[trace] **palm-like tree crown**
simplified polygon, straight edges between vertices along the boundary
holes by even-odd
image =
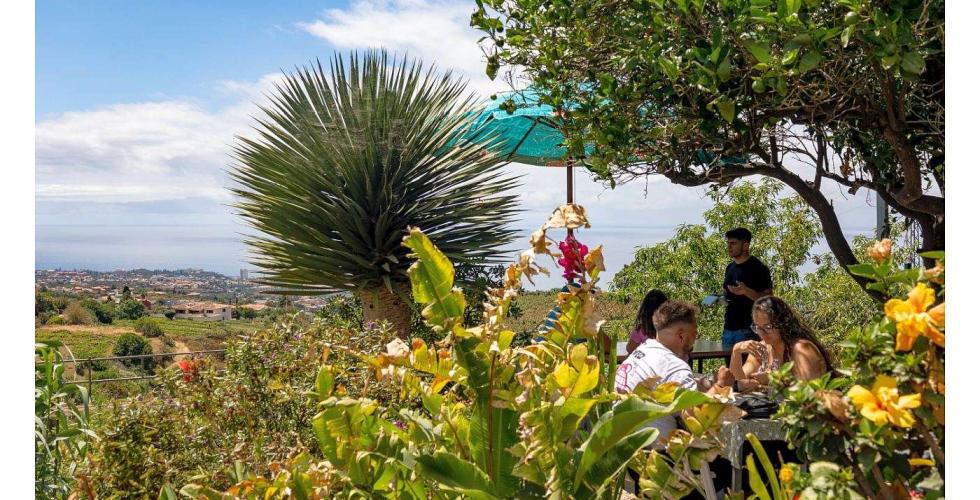
[[[438,74],[432,66],[425,71],[419,61],[391,61],[384,51],[350,55],[346,65],[340,54],[331,59],[329,75],[318,61],[314,67],[299,69],[277,85],[257,122],[258,139],[238,138],[234,153],[237,163],[231,175],[239,183],[233,191],[240,198],[234,207],[261,235],[247,240],[261,275],[260,281],[287,293],[312,294],[343,290],[369,290],[407,281],[407,250],[400,244],[408,226],[419,226],[446,255],[458,262],[495,262],[502,246],[515,235],[508,227],[517,211],[515,195],[502,194],[516,185],[516,178],[502,175],[498,140],[490,137],[470,143],[472,119],[476,116],[475,96],[465,95],[466,83],[449,73]]]

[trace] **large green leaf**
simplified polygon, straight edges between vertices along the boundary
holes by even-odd
[[[403,244],[412,250],[412,255],[416,260],[408,270],[414,299],[418,303],[427,305],[421,313],[430,325],[438,330],[451,329],[453,325],[460,323],[465,307],[465,299],[462,290],[454,287],[454,270],[451,262],[432,242],[419,228],[409,228],[409,234],[403,239]]]
[[[479,467],[456,456],[442,451],[438,451],[430,455],[425,455],[417,457],[418,472],[428,478],[438,483],[445,488],[465,495],[469,498],[480,499],[492,499],[499,498],[489,478]]]
[[[631,397],[616,406],[613,410],[602,415],[588,438],[580,447],[577,453],[579,459],[573,487],[578,488],[585,476],[596,463],[622,440],[648,422],[667,415],[671,415],[695,406],[711,401],[710,397],[696,391],[681,391],[671,404],[666,406]]]
[[[588,490],[597,496],[622,474],[625,468],[637,452],[653,443],[659,437],[656,428],[643,428],[620,440],[600,457],[588,470],[577,493],[575,498],[584,498]]]

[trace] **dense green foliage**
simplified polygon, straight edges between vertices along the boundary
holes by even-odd
[[[196,477],[204,477],[216,485],[229,485],[229,472],[234,471],[237,463],[255,464],[259,472],[268,472],[264,464],[286,459],[300,450],[314,448],[316,442],[310,422],[318,409],[307,393],[326,354],[324,349],[328,344],[338,351],[331,356],[347,361],[352,368],[337,375],[337,383],[353,393],[369,395],[383,401],[393,399],[390,388],[367,382],[372,374],[366,369],[353,369],[355,358],[346,356],[341,349],[350,348],[365,352],[380,352],[382,344],[393,338],[393,333],[382,331],[363,332],[328,324],[319,320],[307,325],[287,320],[229,343],[220,372],[218,366],[203,359],[182,359],[161,373],[161,381],[140,397],[120,402],[107,410],[100,432],[102,438],[93,451],[90,465],[81,476],[101,497],[130,498],[155,495],[166,483],[180,485]]]
[[[137,320],[135,324],[135,329],[145,337],[148,338],[159,337],[164,335],[163,329],[161,327],[159,322],[155,319],[147,317],[142,317]]]
[[[149,341],[145,338],[139,335],[132,333],[124,333],[118,337],[113,347],[113,356],[133,356],[153,354],[153,350]],[[149,357],[122,360],[123,364],[133,367],[140,367],[146,372],[152,372],[155,361]]]
[[[146,314],[144,305],[140,302],[134,299],[127,299],[120,302],[117,308],[119,318],[135,320],[138,319]]]
[[[35,494],[37,498],[67,498],[72,489],[75,472],[83,462],[95,436],[89,427],[87,396],[85,389],[78,385],[66,384],[64,378],[64,365],[58,349],[62,346],[57,342],[35,344],[35,378]]]
[[[840,370],[847,378],[834,378],[829,375],[810,381],[796,381],[787,368],[773,375],[774,384],[784,400],[777,415],[785,425],[788,439],[806,462],[831,461],[848,478],[852,478],[851,486],[866,498],[904,498],[912,490],[927,498],[943,498],[945,483],[945,303],[944,268],[899,270],[890,255],[879,261],[856,266],[851,270],[869,277],[891,296],[884,308],[885,316],[854,330],[842,346]],[[797,490],[810,485],[798,483],[789,485]],[[943,262],[942,252],[928,256]]]
[[[775,178],[798,193],[816,211],[832,251],[843,266],[858,262],[821,185],[855,193],[860,187],[876,191],[891,208],[921,226],[924,249],[944,247],[945,127],[945,5],[944,1],[814,0],[698,0],[615,2],[531,0],[527,1],[479,0],[471,23],[486,34],[487,70],[492,78],[502,66],[520,72],[510,76],[530,82],[546,103],[558,108],[571,156],[583,157],[589,145],[591,169],[599,176],[613,181],[660,174],[681,185],[723,185],[742,177],[760,175]]]
[[[115,305],[110,302],[103,302],[93,299],[86,299],[81,302],[85,307],[89,309],[97,321],[102,324],[111,324],[116,314]]]

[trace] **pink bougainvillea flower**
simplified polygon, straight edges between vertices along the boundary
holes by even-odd
[[[584,271],[584,259],[588,252],[588,247],[575,239],[573,235],[569,235],[565,240],[559,243],[559,249],[562,255],[557,263],[564,269],[563,276],[568,280],[574,280],[578,275]]]

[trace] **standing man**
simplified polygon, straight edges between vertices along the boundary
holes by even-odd
[[[730,347],[739,342],[746,340],[756,340],[760,338],[751,331],[753,302],[760,297],[773,294],[773,284],[769,268],[758,259],[750,254],[751,233],[747,228],[740,227],[725,232],[728,255],[734,260],[727,266],[724,280],[725,296],[727,303],[724,322],[722,342],[725,347]]]

